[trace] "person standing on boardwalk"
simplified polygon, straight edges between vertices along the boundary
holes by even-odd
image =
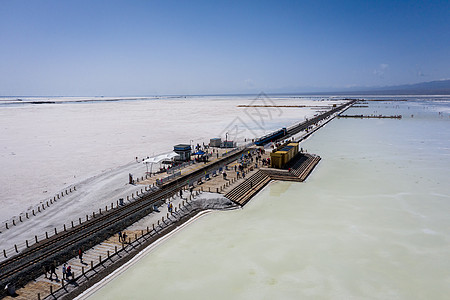
[[[62,270],[62,275],[63,273],[62,278],[63,280],[66,279],[66,272],[67,268],[66,270],[66,264],[64,263]]]
[[[56,268],[54,263],[53,262],[50,266],[50,280],[52,280],[52,277],[54,273],[56,277],[56,279],[58,279],[58,275],[56,273]]]
[[[78,255],[81,263],[84,261],[82,261],[83,251],[81,247],[80,247],[78,251]]]
[[[118,238],[120,243],[122,239],[122,234],[120,230],[118,233]]]
[[[45,266],[45,278],[47,278],[47,274],[50,273],[50,267],[47,263]]]

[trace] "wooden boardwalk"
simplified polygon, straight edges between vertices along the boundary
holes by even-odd
[[[317,165],[321,158],[318,156],[307,154],[299,154],[292,166],[289,170],[284,170],[269,168],[262,168],[255,172],[241,183],[225,193],[225,197],[242,206],[244,205],[258,192],[272,180],[290,181],[303,182]]]

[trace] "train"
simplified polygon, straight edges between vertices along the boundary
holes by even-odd
[[[264,136],[260,138],[255,141],[255,145],[259,146],[263,146],[268,143],[282,138],[287,135],[287,131],[286,127],[281,129]]]

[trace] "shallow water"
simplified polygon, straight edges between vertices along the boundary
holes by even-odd
[[[174,299],[303,299],[446,299],[450,293],[450,219],[448,213],[450,209],[449,167],[450,163],[450,119],[447,114],[442,117],[435,108],[423,101],[384,104],[369,101],[370,109],[350,109],[347,114],[380,111],[409,116],[401,120],[379,119],[336,119],[302,144],[303,148],[320,155],[323,159],[305,183],[273,182],[240,211],[214,213],[200,219],[165,242],[93,295],[90,299],[145,299],[149,298]],[[443,102],[442,112],[449,102]]]

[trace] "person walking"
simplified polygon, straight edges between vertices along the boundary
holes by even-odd
[[[78,255],[81,263],[83,262],[82,259],[83,255],[83,251],[81,247],[80,247],[78,251]]]
[[[120,230],[118,233],[118,238],[120,243],[122,239],[122,234]]]
[[[51,281],[54,273],[56,277],[56,279],[58,279],[58,275],[56,273],[56,267],[54,263],[53,262],[50,266],[50,278],[49,278]]]

